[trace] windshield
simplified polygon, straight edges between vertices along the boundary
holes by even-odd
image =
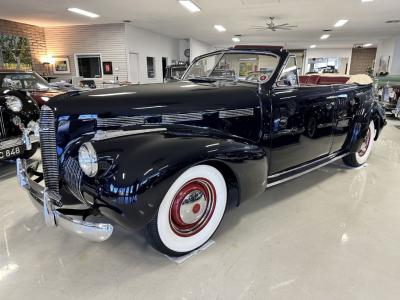
[[[189,68],[183,80],[200,79],[223,80],[230,80],[235,81],[240,80],[250,82],[267,82],[274,72],[278,64],[278,58],[271,54],[236,53],[218,53],[204,57],[194,62]]]
[[[50,89],[50,85],[40,76],[34,73],[0,73],[0,84],[1,88],[21,89],[24,90],[46,90]]]

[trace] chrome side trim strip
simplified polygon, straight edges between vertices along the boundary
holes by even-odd
[[[322,164],[318,165],[314,167],[288,177],[281,180],[279,180],[269,184],[267,184],[267,188],[274,187],[272,186],[278,185],[285,182],[299,177],[316,170],[329,164],[344,157],[348,155],[348,153],[334,157],[333,159],[332,159]],[[290,171],[293,171],[295,170],[299,168],[297,168],[292,170]],[[303,168],[305,167],[304,165]],[[267,177],[270,178],[272,177]]]
[[[323,157],[314,161],[298,167],[278,173],[271,175],[267,178],[274,178],[282,176],[285,174],[290,173],[297,170],[305,168],[309,165],[316,164],[321,161],[323,161],[330,158],[333,159],[337,157],[336,155],[332,154],[331,155]]]
[[[92,141],[99,141],[120,137],[134,135],[142,134],[147,133],[164,132],[168,129],[165,128],[157,128],[153,129],[133,130],[128,130],[126,131],[122,130],[118,130],[102,131],[100,130],[96,132],[94,138],[93,136]]]

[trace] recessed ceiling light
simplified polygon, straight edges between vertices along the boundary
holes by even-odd
[[[325,34],[321,36],[320,39],[323,40],[327,39],[331,36],[329,34]]]
[[[226,28],[221,25],[214,25],[214,27],[217,31],[221,32],[225,32],[226,30]]]
[[[348,20],[343,19],[338,21],[337,21],[335,25],[333,26],[337,27],[341,27],[345,25],[348,21]]]
[[[202,11],[201,10],[200,7],[192,1],[190,0],[179,0],[178,2],[184,7],[188,10],[193,13]]]
[[[316,49],[316,45],[311,45],[310,48],[314,49],[315,47]]]
[[[373,45],[372,43],[366,43],[368,44],[364,44],[363,47],[369,47]]]
[[[232,38],[232,41],[236,43],[239,43],[241,40],[239,36],[236,36]]]
[[[373,2],[375,0],[361,0],[361,2],[364,2],[362,3],[367,2]]]
[[[96,18],[100,16],[94,13],[77,8],[68,8],[67,10],[71,12],[83,15],[91,18]]]

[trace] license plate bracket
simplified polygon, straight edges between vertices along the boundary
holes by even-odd
[[[0,149],[0,160],[8,160],[19,156],[23,154],[24,150],[23,146],[21,145],[17,145],[19,146],[15,146],[3,149]]]

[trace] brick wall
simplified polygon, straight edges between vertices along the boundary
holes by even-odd
[[[29,40],[31,53],[32,57],[32,64],[33,70],[39,73],[48,72],[44,68],[40,61],[40,57],[47,54],[44,28],[39,27],[31,25],[0,19],[0,33],[2,33],[24,37],[25,37]]]
[[[374,64],[376,56],[377,49],[375,48],[365,48],[357,49],[359,48],[354,48],[352,52],[352,57],[351,62],[350,73],[351,75],[356,74],[366,74],[369,67],[374,68]]]

